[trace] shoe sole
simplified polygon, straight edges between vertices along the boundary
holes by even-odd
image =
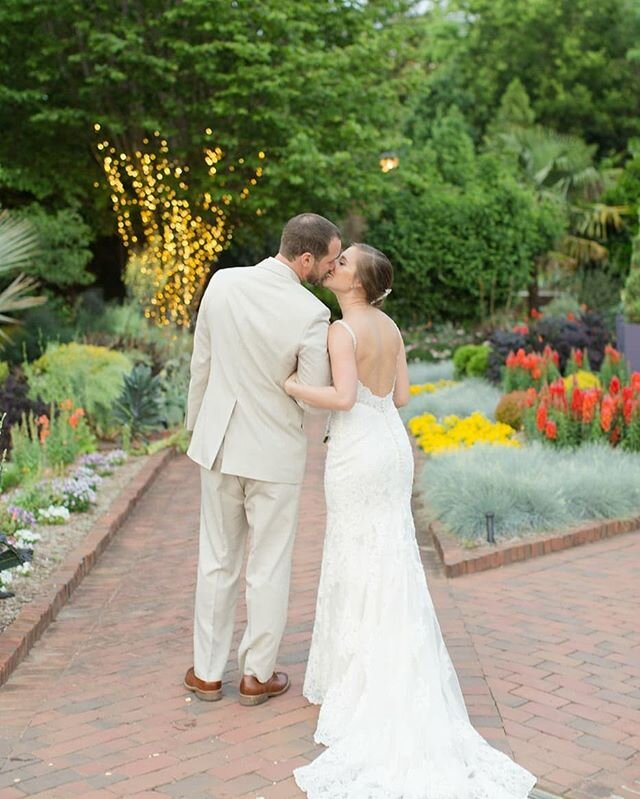
[[[254,706],[259,705],[265,702],[270,698],[279,696],[285,693],[290,687],[290,681],[288,681],[286,686],[278,692],[268,692],[256,695],[247,695],[240,693],[239,698],[239,703],[244,706]]]
[[[210,702],[217,701],[222,699],[222,689],[220,689],[209,691],[204,691],[189,685],[185,680],[183,684],[186,689],[194,694],[201,700]]]

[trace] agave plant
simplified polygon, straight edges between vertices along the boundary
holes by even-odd
[[[159,376],[153,376],[149,367],[139,363],[124,379],[123,390],[114,407],[114,418],[120,423],[128,427],[132,439],[146,440],[146,433],[165,425],[161,410],[162,397],[160,380]]]
[[[30,222],[15,217],[5,210],[0,210],[0,275],[26,267],[38,252],[38,242],[36,230]],[[32,293],[38,285],[37,280],[20,273],[4,290],[0,291],[0,325],[17,324],[21,322],[8,314],[43,304],[47,298],[43,296],[37,296]],[[0,337],[7,340],[9,336],[0,328]]]

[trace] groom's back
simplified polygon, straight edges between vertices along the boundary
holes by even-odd
[[[210,355],[206,382],[195,422],[190,457],[210,469],[224,439],[222,472],[275,482],[299,482],[304,468],[306,442],[302,428],[303,414],[301,408],[282,390],[283,381],[297,368],[300,356],[313,365],[315,383],[327,384],[329,376],[326,341],[329,313],[325,306],[301,285],[292,271],[280,261],[270,258],[254,267],[242,267],[218,271],[212,279],[203,298],[200,312],[207,342],[201,340],[201,349],[208,347]],[[190,387],[190,405],[194,401]]]

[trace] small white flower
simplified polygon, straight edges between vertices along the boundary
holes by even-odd
[[[38,518],[46,523],[55,524],[65,523],[70,517],[70,512],[65,506],[59,505],[51,505],[47,508],[38,509]]]

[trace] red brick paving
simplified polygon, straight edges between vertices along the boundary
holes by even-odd
[[[199,483],[197,469],[185,458],[173,460],[149,490],[100,561],[0,693],[0,799],[74,799],[228,799],[301,799],[290,772],[320,751],[313,741],[316,712],[300,695],[313,616],[324,523],[320,421],[314,422],[295,556],[290,615],[279,664],[290,672],[293,684],[288,695],[252,709],[238,706],[235,650],[225,676],[225,697],[220,703],[203,703],[186,694],[180,682],[191,661],[191,624],[196,552]],[[460,677],[472,720],[481,733],[539,776],[539,786],[572,799],[639,799],[640,790],[640,633],[637,610],[640,597],[640,537],[637,533],[451,581],[443,578],[430,541],[420,540],[431,588],[445,637]],[[239,606],[238,621],[244,620],[244,608]]]

